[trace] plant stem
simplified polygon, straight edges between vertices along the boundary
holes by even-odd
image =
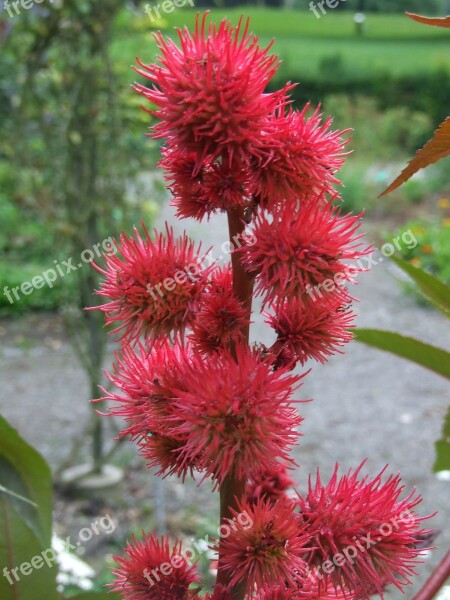
[[[249,339],[250,321],[252,306],[254,278],[250,277],[244,268],[241,262],[240,256],[233,253],[231,257],[233,273],[233,289],[236,296],[244,305],[247,310],[247,323],[243,331],[247,344]],[[236,247],[239,239],[239,235],[244,231],[245,225],[243,211],[239,210],[229,210],[228,215],[228,222],[231,247]]]
[[[418,594],[414,596],[413,600],[432,600],[437,593],[442,587],[450,576],[450,550],[437,567]]]
[[[247,311],[247,321],[243,331],[247,345],[249,341],[250,321],[252,306],[253,288],[254,280],[246,272],[242,265],[239,255],[232,254],[233,284],[234,293],[244,305]],[[245,495],[246,478],[239,478],[231,471],[221,486],[220,493],[220,524],[226,523],[226,519],[233,517],[231,510],[238,510],[238,500]],[[232,249],[236,246],[238,237],[245,229],[243,210],[228,210],[229,235]],[[229,577],[222,567],[222,558],[219,546],[219,558],[217,583],[227,585]],[[245,580],[231,590],[232,600],[243,600],[245,596]]]
[[[221,524],[226,523],[226,519],[233,518],[231,508],[237,509],[237,499],[242,497],[245,493],[246,479],[237,478],[232,474],[229,474],[221,485],[220,494],[220,520]],[[227,585],[230,577],[229,574],[225,573],[221,565],[221,555],[219,546],[219,562],[217,578],[217,583]],[[243,600],[245,595],[245,581],[232,589],[231,594],[234,600]]]

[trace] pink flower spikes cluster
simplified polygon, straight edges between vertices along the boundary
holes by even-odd
[[[420,551],[417,541],[425,533],[415,509],[420,500],[412,494],[401,499],[403,489],[397,477],[361,477],[361,466],[339,478],[337,469],[327,485],[318,476],[305,493],[287,494],[292,482],[287,471],[294,463],[288,454],[299,438],[300,416],[292,396],[304,376],[292,373],[295,366],[312,359],[324,362],[351,340],[352,302],[347,286],[352,280],[349,263],[368,252],[358,232],[360,217],[340,214],[336,174],[345,159],[343,132],[330,131],[331,121],[306,107],[299,112],[290,108],[289,87],[269,94],[266,89],[279,63],[248,31],[248,22],[234,27],[228,22],[207,26],[206,16],[198,19],[194,33],[179,31],[179,45],[159,34],[155,36],[161,53],[158,65],[139,62],[138,72],[150,85],[136,84],[134,89],[150,102],[149,112],[158,119],[150,135],[164,140],[161,160],[179,217],[202,220],[222,211],[228,214],[230,241],[240,240],[228,266],[206,265],[202,249],[185,235],[177,240],[168,226],[165,233],[121,235],[116,256],[105,256],[104,281],[98,293],[108,300],[100,308],[121,333],[123,347],[110,378],[117,391],[104,391],[103,401],[113,402],[109,414],[122,417],[127,424],[121,434],[134,439],[149,465],[164,475],[210,478],[221,497],[221,525],[229,527],[230,535],[217,539],[218,577],[213,592],[202,594],[198,569],[184,554],[182,543],[145,534],[140,542],[133,537],[117,561],[112,588],[126,600],[186,600],[191,598],[215,600],[364,599],[375,593],[382,598],[385,587],[391,584],[401,589],[410,582]],[[253,293],[260,294],[267,323],[273,331],[274,342],[270,347],[248,343]],[[333,291],[314,299],[307,291],[331,278],[337,283]],[[236,518],[242,511],[249,517],[244,527]]]

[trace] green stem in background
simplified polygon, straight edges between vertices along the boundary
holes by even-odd
[[[235,294],[244,305],[247,311],[247,322],[243,331],[247,345],[249,343],[250,321],[252,307],[253,289],[254,279],[247,274],[241,262],[239,255],[232,254],[233,284],[233,289]],[[220,520],[221,524],[233,516],[230,509],[238,510],[238,500],[245,496],[246,478],[239,478],[231,471],[222,484],[220,491]],[[236,243],[239,236],[245,229],[244,215],[242,210],[230,210],[228,213],[229,235],[232,248],[236,247]],[[245,596],[245,590],[246,584],[243,582],[231,590],[233,600],[243,600]],[[229,577],[224,571],[221,564],[221,554],[219,549],[219,563],[218,568],[217,583],[227,585]]]

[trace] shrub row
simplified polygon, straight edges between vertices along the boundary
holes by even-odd
[[[351,96],[363,96],[376,98],[381,110],[398,106],[406,106],[410,109],[428,114],[432,119],[436,127],[448,116],[448,99],[450,95],[450,72],[445,69],[436,70],[435,72],[398,76],[382,72],[373,72],[365,74],[351,72],[339,55],[322,61],[322,67],[314,78],[310,78],[306,75],[301,77],[302,84],[291,92],[296,106],[302,106],[308,101],[317,104],[323,102],[328,96],[336,94],[345,94]],[[298,73],[290,74],[284,71],[272,85],[271,89],[278,89],[281,83],[298,80]]]

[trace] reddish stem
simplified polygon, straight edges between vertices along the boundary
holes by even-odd
[[[234,294],[242,301],[247,310],[247,321],[243,331],[247,345],[249,341],[250,321],[252,307],[253,287],[254,279],[247,274],[238,255],[232,253],[233,285]],[[240,478],[235,476],[231,471],[221,486],[220,493],[220,520],[221,524],[233,516],[231,510],[238,510],[238,500],[245,496],[246,478]],[[228,215],[229,232],[231,245],[232,248],[236,247],[238,236],[245,230],[245,225],[243,217],[243,211],[239,210],[229,210]],[[219,561],[218,568],[217,583],[227,585],[230,576],[225,572],[222,566],[222,557],[219,547]],[[245,596],[245,581],[231,589],[231,594],[234,600],[243,600]]]
[[[432,600],[437,593],[443,586],[450,576],[450,550],[437,567],[418,594],[414,596],[413,600]]]
[[[250,323],[252,307],[254,278],[249,276],[243,266],[239,255],[233,253],[231,257],[233,272],[233,287],[235,295],[241,300],[247,310],[247,323],[244,329],[245,338],[248,344],[249,337]],[[230,209],[228,213],[228,219],[230,242],[232,248],[236,248],[239,241],[239,236],[243,233],[245,226],[243,211]]]

